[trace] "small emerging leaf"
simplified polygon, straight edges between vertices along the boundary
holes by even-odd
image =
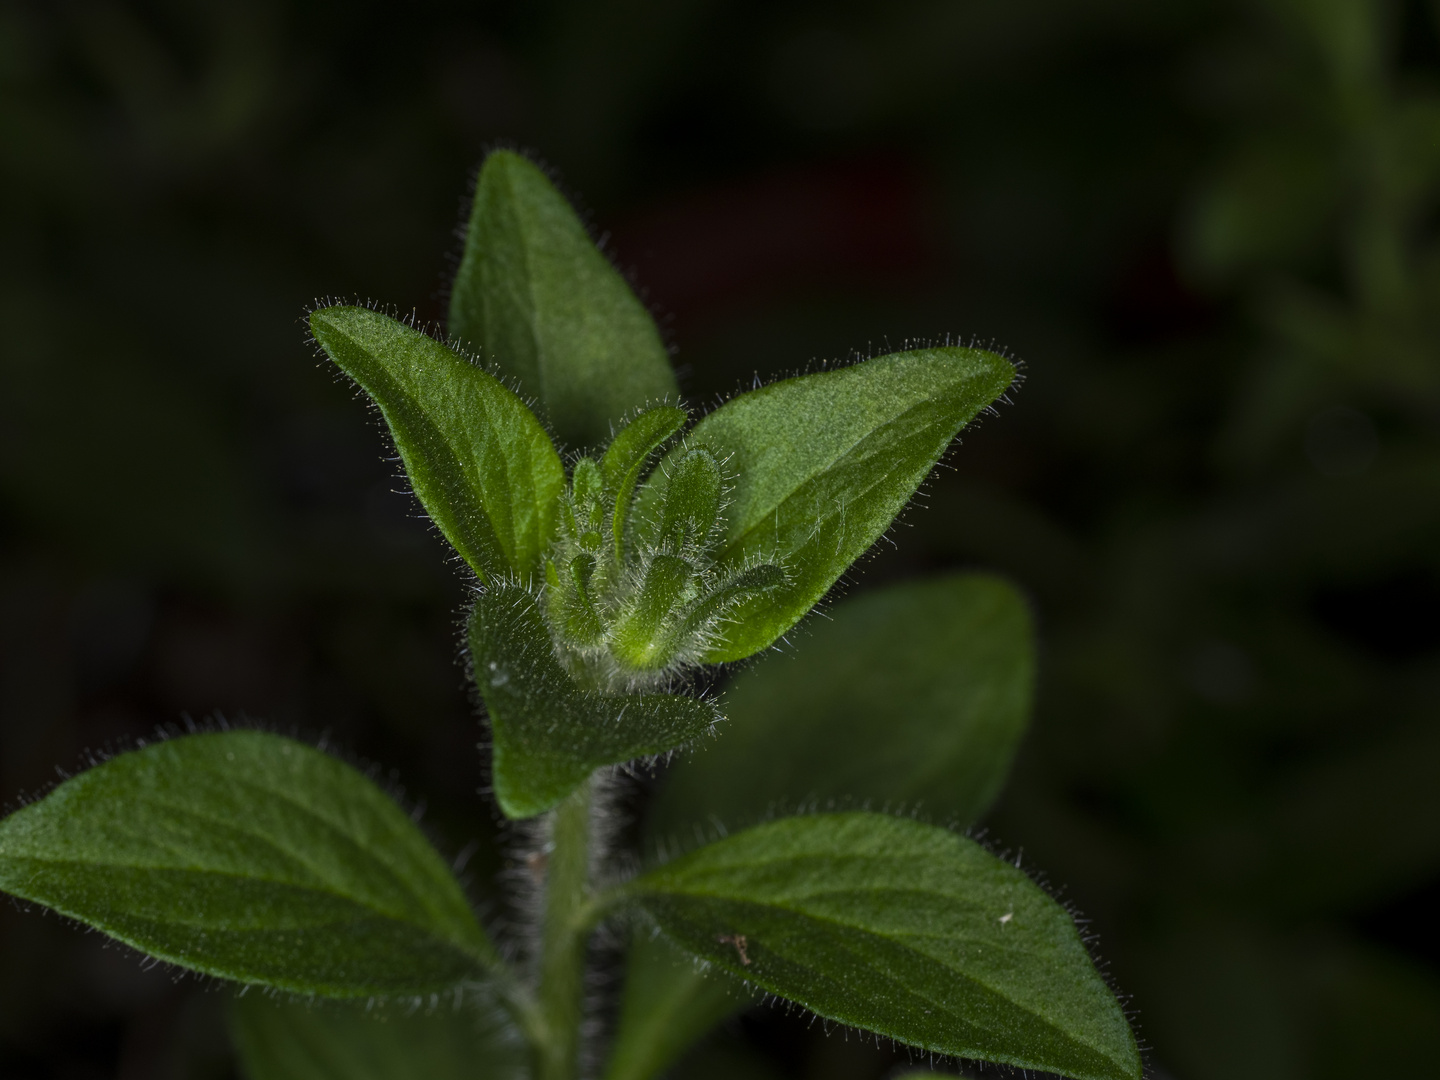
[[[539,168],[517,153],[496,150],[487,157],[480,171],[462,260],[453,287],[448,326],[451,336],[484,351],[540,399],[556,435],[575,446],[593,446],[603,441],[623,415],[637,407],[678,394],[668,355],[652,318],[625,281],[593,243],[572,208]]]
[[[232,1003],[229,1027],[247,1080],[519,1080],[526,1075],[524,1045],[500,1015],[447,1001],[427,1011],[380,1009],[344,1003],[278,1002],[254,993]]]
[[[599,767],[671,750],[708,732],[720,716],[713,703],[673,694],[608,694],[579,688],[558,661],[536,597],[521,587],[497,583],[478,597],[468,627],[475,682],[490,716],[493,736],[494,790],[503,811],[511,818],[529,817],[554,807]]]
[[[0,889],[84,922],[152,956],[219,977],[323,996],[344,997],[428,993],[477,976],[496,963],[495,954],[450,872],[407,815],[381,790],[354,769],[294,740],[259,732],[239,731],[182,737],[119,756],[59,785],[50,795],[0,821]]]
[[[1005,391],[1014,380],[1014,367],[999,355],[975,349],[946,347],[895,353],[845,368],[781,381],[736,397],[699,421],[686,444],[708,448],[736,480],[717,563],[736,567],[759,561],[781,564],[789,578],[784,588],[755,596],[733,611],[731,625],[705,659],[715,663],[743,659],[769,646],[813,607],[846,569],[886,531],[964,425]]]
[[[602,465],[606,485],[612,493],[614,510],[612,530],[616,561],[623,561],[625,553],[625,535],[627,519],[636,485],[645,466],[652,454],[685,425],[689,414],[676,407],[662,406],[644,412],[620,431],[605,452]]]
[[[1138,1080],[1142,1070],[1136,1044],[1120,1006],[1095,969],[1069,915],[1022,872],[962,836],[913,821],[866,812],[786,818],[732,835],[640,876],[627,889],[672,940],[694,955],[817,1014],[938,1053],[1058,1073],[1082,1080]]]
[[[484,582],[511,570],[522,575],[534,573],[553,534],[555,505],[566,484],[563,466],[546,432],[524,403],[497,379],[436,340],[375,311],[354,307],[329,307],[311,314],[312,333],[328,355],[374,399],[386,420],[417,496],[436,525]]]

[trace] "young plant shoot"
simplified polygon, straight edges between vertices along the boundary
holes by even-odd
[[[364,306],[319,306],[309,317],[315,343],[380,409],[417,499],[462,561],[474,588],[464,642],[492,748],[487,787],[508,819],[533,819],[539,892],[526,930],[507,939],[486,932],[451,871],[404,811],[366,776],[317,749],[261,730],[217,730],[158,740],[94,766],[0,822],[0,886],[174,965],[271,992],[236,997],[231,1030],[249,1079],[649,1080],[760,992],[928,1054],[992,1062],[1090,1080],[1139,1080],[1142,1064],[1125,1014],[1093,963],[1069,914],[1021,871],[963,835],[999,792],[1029,713],[1035,654],[1027,609],[1010,585],[984,574],[956,574],[867,591],[773,649],[891,526],[962,428],[1013,385],[1014,366],[991,351],[949,346],[908,350],[769,384],[699,416],[683,403],[654,321],[540,169],[519,154],[499,151],[482,165],[444,340]],[[625,858],[602,843],[599,803],[626,765],[674,757],[645,822],[645,856]],[[603,924],[629,938],[616,1030],[595,1034],[591,939]],[[702,670],[745,660],[717,695]],[[854,807],[888,805],[920,812],[898,817]]]

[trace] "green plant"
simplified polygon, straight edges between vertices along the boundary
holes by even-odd
[[[757,990],[926,1051],[1102,1080],[1139,1077],[1141,1060],[1123,1011],[1095,969],[1070,915],[1019,869],[961,834],[998,793],[1028,713],[1034,654],[1026,609],[1009,585],[981,574],[892,587],[837,606],[803,643],[740,671],[723,700],[699,691],[702,668],[758,657],[798,624],[895,520],[960,430],[1013,384],[1013,365],[985,350],[947,346],[910,350],[775,383],[735,397],[691,425],[654,323],[543,174],[521,156],[498,151],[482,167],[445,343],[371,308],[326,304],[310,314],[315,342],[380,408],[419,501],[476,578],[466,640],[473,681],[490,721],[494,797],[508,819],[533,820],[531,933],[503,947],[482,928],[456,879],[402,808],[362,773],[307,745],[259,730],[213,730],[165,739],[98,764],[0,822],[0,888],[65,914],[170,964],[291,995],[380,1005],[374,1014],[251,995],[235,1009],[234,1036],[253,1078],[527,1075],[562,1080],[602,1067],[585,1024],[592,939],[602,923],[631,931],[620,1019],[602,1066],[608,1080],[654,1077]],[[706,742],[672,769],[646,823],[656,857],[634,866],[609,847],[605,800],[617,769]],[[918,808],[947,827],[865,808],[873,804]]]

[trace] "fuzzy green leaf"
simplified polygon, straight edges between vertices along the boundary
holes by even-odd
[[[463,256],[453,287],[449,317],[449,334],[494,359],[529,392],[537,394],[558,437],[575,446],[593,446],[605,441],[624,414],[640,406],[678,395],[666,350],[652,318],[626,282],[594,244],[572,208],[540,169],[517,153],[496,150],[487,157],[480,171]]]
[[[710,449],[735,479],[719,561],[734,566],[760,561],[780,563],[789,575],[785,587],[751,598],[735,610],[731,625],[705,660],[717,663],[741,659],[764,649],[805,615],[848,567],[887,530],[962,427],[1012,385],[1015,372],[1010,362],[992,353],[970,348],[934,348],[891,354],[849,367],[781,381],[736,397],[698,422],[686,443]]]
[[[778,806],[835,802],[916,807],[932,819],[959,826],[972,824],[998,795],[1028,720],[1035,673],[1033,631],[1025,602],[1010,585],[989,575],[963,574],[903,583],[838,603],[793,652],[770,656],[738,677],[725,691],[726,721],[721,736],[675,766],[650,814],[652,834],[688,836],[695,825],[717,820],[734,829],[762,820]]]
[[[522,400],[490,374],[434,339],[373,310],[338,305],[313,312],[310,321],[313,335],[332,360],[373,398],[386,420],[417,496],[440,531],[485,582],[510,570],[524,575],[534,573],[553,534],[556,501],[566,485],[563,466],[545,430]]]
[[[261,732],[241,731],[186,736],[119,756],[59,785],[50,795],[0,821],[0,889],[70,916],[160,959],[223,978],[331,997],[418,994],[448,988],[495,965],[495,954],[449,870],[406,814],[376,785],[349,766],[293,740]]]
[[[960,835],[913,821],[868,812],[786,818],[730,836],[640,876],[627,889],[670,939],[695,956],[829,1019],[864,1028],[932,1052],[1054,1072],[1084,1080],[1138,1080],[1142,1070],[1137,1048],[1122,1009],[1096,970],[1069,915],[1022,872]]]
[[[601,464],[606,485],[612,493],[615,502],[612,531],[616,560],[624,560],[626,524],[635,488],[646,463],[661,446],[683,428],[689,415],[679,407],[661,406],[642,413],[619,432],[606,450]]]
[[[498,1012],[458,1006],[450,999],[426,1011],[373,1008],[341,1003],[278,1002],[254,993],[234,1001],[230,1014],[230,1028],[246,1080],[513,1080],[526,1076],[524,1045]]]
[[[500,584],[479,595],[469,623],[469,639],[474,678],[490,718],[493,738],[494,793],[503,811],[511,818],[529,817],[554,807],[599,767],[668,751],[708,733],[721,715],[711,702],[673,694],[607,694],[579,688],[558,661],[536,597],[522,587]]]

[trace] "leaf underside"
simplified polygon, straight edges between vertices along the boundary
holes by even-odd
[[[1015,367],[997,354],[969,348],[934,348],[891,354],[845,368],[784,380],[736,397],[699,421],[685,444],[709,448],[735,479],[718,563],[731,569],[758,562],[778,562],[787,572],[787,584],[740,604],[721,640],[704,659],[712,664],[745,658],[771,645],[822,598],[840,575],[888,529],[961,429],[1013,383]]]
[[[452,290],[448,329],[452,336],[491,357],[529,392],[537,395],[556,435],[574,447],[591,447],[605,441],[623,416],[642,406],[678,397],[668,354],[651,316],[626,282],[594,244],[573,209],[539,168],[519,154],[497,150],[486,158],[479,175],[463,256]]]
[[[525,1076],[525,1049],[514,1031],[492,1010],[475,1009],[472,1002],[458,1003],[448,1000],[425,1011],[379,1009],[347,1003],[294,1001],[280,1002],[252,993],[232,1003],[229,1026],[247,1080],[510,1080]]]
[[[744,983],[717,969],[700,970],[693,957],[670,942],[663,934],[640,934],[633,939],[626,954],[624,996],[605,1075],[606,1080],[648,1080],[672,1066],[694,1043],[722,1021],[758,1000]]]
[[[468,627],[474,679],[489,714],[493,737],[494,791],[502,809],[512,819],[532,816],[554,807],[599,767],[666,752],[708,733],[721,716],[713,703],[676,694],[607,694],[581,689],[572,681],[556,657],[537,597],[518,585],[495,584],[478,596]]]
[[[447,540],[484,581],[512,572],[522,575],[534,574],[553,535],[556,500],[566,485],[563,465],[542,425],[520,398],[493,376],[436,340],[387,316],[365,308],[340,306],[315,310],[310,319],[313,336],[333,361],[369,394],[383,414],[418,499]]]
[[[649,872],[631,884],[631,893],[667,936],[692,955],[827,1018],[885,1035],[927,1051],[1059,1073],[1083,1080],[1138,1080],[1142,1069],[1135,1042],[1120,1006],[1095,969],[1068,914],[1019,870],[993,857],[971,840],[932,826],[870,812],[789,817],[733,835]]]
[[[305,993],[336,997],[402,995],[433,992],[477,976],[494,963],[494,954],[451,873],[406,814],[372,782],[348,766],[293,740],[261,732],[241,731],[186,736],[118,756],[60,785],[48,796],[0,821],[0,889],[86,923],[150,955],[211,975]]]

